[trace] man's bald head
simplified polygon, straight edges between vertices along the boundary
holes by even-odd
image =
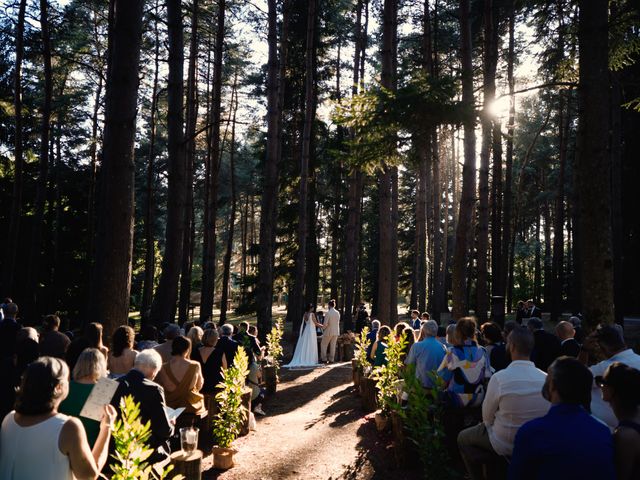
[[[560,321],[556,327],[556,334],[562,342],[563,341],[572,338],[574,338],[575,334],[575,328],[570,322],[566,321]]]

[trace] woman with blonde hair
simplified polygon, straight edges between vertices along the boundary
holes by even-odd
[[[95,385],[99,379],[106,376],[107,372],[106,360],[101,351],[95,348],[87,348],[79,356],[72,373],[72,379],[69,383],[69,393],[67,397],[60,405],[58,412],[79,418],[85,428],[89,444],[92,448],[98,436],[100,424],[96,421],[85,417],[80,417],[80,413],[87,399],[91,393]]]

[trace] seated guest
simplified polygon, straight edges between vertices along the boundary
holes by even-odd
[[[3,310],[4,314],[4,319],[0,323],[0,359],[12,356],[15,352],[15,343],[18,332],[22,327],[17,321],[18,307],[15,303],[10,302],[4,304]]]
[[[425,388],[431,388],[433,385],[431,374],[435,373],[442,362],[446,352],[444,345],[436,339],[438,328],[437,322],[430,320],[422,324],[421,331],[424,331],[425,338],[411,346],[405,365],[416,365],[416,376]]]
[[[253,362],[258,361],[261,355],[261,350],[259,345],[255,336],[251,336],[248,332],[249,326],[248,322],[243,321],[239,325],[239,332],[232,337],[239,345],[243,346],[248,357],[250,363]]]
[[[132,369],[138,352],[133,349],[134,343],[135,332],[130,326],[122,325],[116,329],[113,335],[112,342],[113,351],[108,354],[108,364],[109,374],[111,378],[117,378],[124,375]]]
[[[447,347],[448,348],[454,345],[456,341],[455,339],[456,323],[452,323],[447,325],[445,332],[445,336]]]
[[[560,354],[560,340],[554,335],[544,330],[542,320],[538,318],[534,317],[529,319],[527,326],[533,333],[535,341],[535,345],[532,355],[532,359],[535,363],[536,367],[546,372],[549,366]]]
[[[446,347],[450,346],[446,343],[446,327],[444,326],[438,326],[438,330],[437,332],[436,339]],[[420,332],[420,337],[422,337],[422,332]]]
[[[28,365],[39,357],[39,339],[37,331],[31,327],[23,327],[18,333],[16,337],[16,355],[17,377],[17,386],[24,371]]]
[[[619,362],[615,362],[608,367],[603,377],[597,377],[596,382],[601,386],[603,399],[610,404],[619,422],[614,432],[614,443],[616,468],[618,480],[640,479],[640,371]]]
[[[111,405],[106,406],[93,450],[88,443],[84,428],[80,420],[58,413],[58,407],[68,394],[68,381],[69,371],[65,362],[57,358],[49,357],[41,357],[28,366],[23,377],[14,410],[4,419],[0,433],[0,476],[3,480],[50,479],[97,479],[107,459],[109,440],[116,413]]]
[[[0,359],[0,422],[14,407],[16,393],[16,389],[20,383],[21,377],[28,364],[39,357],[39,352],[38,333],[33,327],[26,327],[19,329],[13,340],[13,354]],[[8,317],[5,321],[12,321],[12,317]]]
[[[415,330],[420,330],[421,326],[420,312],[417,310],[411,310],[410,314],[411,318],[410,323],[411,327]]]
[[[199,349],[202,345],[204,331],[198,326],[193,325],[189,330],[186,336],[190,341],[192,345],[190,359],[202,363],[199,352]]]
[[[222,380],[222,370],[227,368],[227,361],[222,348],[217,348],[219,337],[218,331],[214,328],[205,330],[203,341],[203,345],[200,349],[200,356],[202,360],[202,373],[204,378],[204,382],[201,391],[203,393],[211,394],[215,393],[216,387]]]
[[[225,324],[220,327],[220,337],[216,346],[216,348],[219,348],[224,355],[229,366],[233,365],[234,360],[239,344],[232,338],[233,332],[233,327],[229,324]]]
[[[402,333],[405,340],[405,344],[402,355],[402,362],[406,359],[411,348],[415,344],[416,340],[416,336],[417,332],[411,327],[407,326]]]
[[[569,323],[571,323],[574,328],[575,332],[575,340],[580,344],[584,343],[585,335],[584,330],[582,327],[582,321],[580,317],[576,316],[571,316],[569,319]]]
[[[84,334],[73,340],[67,350],[65,358],[68,365],[72,372],[78,358],[83,351],[88,348],[96,348],[104,355],[106,360],[108,357],[109,349],[103,343],[103,327],[100,323],[92,322],[85,327]]]
[[[372,348],[370,358],[373,362],[374,367],[386,365],[387,361],[386,354],[387,342],[388,338],[392,333],[391,329],[385,325],[379,328],[377,332],[377,338]]]
[[[265,349],[266,351],[266,347],[262,346],[258,337],[258,330],[256,326],[254,325],[250,325],[248,330],[248,334],[255,340],[256,344],[260,351],[260,353],[257,359],[259,361],[263,360]]]
[[[547,375],[536,367],[529,359],[534,346],[533,334],[526,327],[518,327],[512,331],[508,339],[508,348],[512,361],[506,368],[494,374],[490,379],[482,408],[483,423],[463,430],[458,436],[458,444],[462,458],[472,479],[483,479],[482,466],[474,461],[473,449],[478,449],[502,456],[511,456],[515,437],[518,430],[524,423],[546,414],[550,406],[549,402],[543,398],[541,391]]]
[[[154,325],[150,324],[146,324],[141,327],[140,334],[140,338],[137,344],[137,350],[140,351],[147,349],[151,349],[156,347],[159,345],[158,340],[158,330]]]
[[[68,347],[71,342],[68,336],[60,332],[59,333],[60,319],[57,315],[47,315],[43,321],[43,331],[40,340],[40,354],[43,356],[51,356],[64,359]]]
[[[88,442],[92,448],[95,443],[99,433],[99,422],[85,417],[80,417],[80,413],[84,405],[94,386],[100,378],[106,376],[107,370],[106,360],[102,352],[94,348],[87,348],[80,355],[73,370],[72,379],[69,384],[69,393],[66,399],[60,404],[59,411],[61,413],[79,418],[83,425],[86,433]]]
[[[397,342],[401,337],[403,333],[406,328],[411,328],[411,326],[405,322],[398,322],[394,327],[394,336]]]
[[[590,367],[590,369],[594,377],[603,376],[607,368],[610,365],[616,362],[620,362],[632,368],[640,370],[640,355],[636,354],[633,350],[627,347],[619,330],[611,325],[600,326],[586,339],[581,356],[593,353],[597,347],[606,359]],[[599,386],[594,381],[591,399],[591,413],[604,422],[613,430],[617,426],[618,421],[609,403],[603,400]]]
[[[185,408],[185,413],[201,417],[206,413],[203,395],[199,393],[204,383],[200,363],[190,360],[191,341],[183,336],[178,336],[172,342],[172,356],[169,362],[163,364],[157,381],[164,387],[168,406],[172,408]]]
[[[140,418],[143,423],[150,422],[151,428],[151,435],[147,441],[147,446],[154,451],[147,461],[152,464],[165,460],[170,456],[169,439],[173,434],[174,428],[167,416],[165,408],[166,404],[164,391],[162,387],[153,381],[162,367],[161,357],[154,349],[148,349],[141,352],[135,357],[133,369],[118,379],[119,385],[111,404],[118,407],[121,399],[130,394],[136,402],[140,404]]]
[[[518,430],[515,439],[512,457],[509,468],[509,479],[514,480],[582,479],[615,480],[613,441],[608,428],[588,413],[593,377],[590,371],[576,359],[562,356],[550,365],[542,394],[553,404],[546,415],[526,423]]]
[[[448,350],[438,370],[438,374],[444,379],[451,405],[457,407],[478,406],[482,403],[485,393],[485,382],[492,376],[488,356],[485,349],[476,343],[476,321],[469,317],[458,319],[456,325],[454,346]]]
[[[481,327],[481,332],[486,343],[485,348],[489,356],[491,366],[494,372],[504,369],[509,363],[507,359],[506,350],[503,334],[499,326],[493,322],[486,322]]]
[[[422,322],[426,322],[426,321],[430,320],[430,314],[427,312],[423,312],[421,315],[421,320]]]
[[[251,398],[251,403],[253,412],[262,416],[266,415],[262,407],[265,397],[264,390],[260,387],[261,379],[261,369],[257,362],[252,362],[249,366],[249,372],[246,381],[247,386],[251,388],[252,393]]]
[[[371,358],[371,351],[374,344],[377,338],[377,334],[379,329],[381,325],[380,320],[374,319],[371,323],[371,329],[367,336],[367,358]]]
[[[173,323],[167,326],[164,330],[165,341],[159,345],[153,348],[161,355],[161,357],[164,364],[169,361],[171,357],[172,343],[175,338],[180,335],[180,328],[177,324]]]
[[[555,331],[557,336],[560,340],[561,344],[560,355],[577,358],[580,352],[580,346],[575,339],[575,330],[572,324],[567,321],[562,321],[557,324]]]

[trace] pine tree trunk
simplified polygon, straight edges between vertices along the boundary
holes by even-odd
[[[181,0],[166,0],[167,13],[169,54],[168,64],[169,68],[167,94],[168,111],[167,116],[168,148],[168,177],[167,220],[165,238],[165,250],[163,254],[162,269],[157,290],[151,308],[151,319],[157,324],[170,323],[174,322],[178,290],[179,276],[184,244],[187,188],[187,177],[183,127],[184,123],[183,100],[183,66],[184,60]]]
[[[23,156],[23,130],[22,107],[22,64],[24,53],[24,35],[26,0],[20,0],[15,37],[16,51],[15,55],[14,84],[14,112],[15,116],[14,150],[15,166],[7,245],[5,260],[3,268],[4,273],[1,283],[5,292],[11,292],[14,285],[14,272],[20,234],[20,227],[22,212],[23,178],[24,161]]]
[[[154,287],[155,271],[155,242],[154,227],[155,211],[154,207],[155,161],[156,123],[156,117],[158,94],[159,56],[160,41],[158,33],[159,0],[156,0],[155,9],[154,34],[155,43],[154,48],[154,71],[149,129],[150,142],[147,162],[146,187],[146,195],[144,229],[145,247],[144,281],[141,310],[141,320],[146,323],[149,319]]]
[[[507,74],[507,78],[510,100],[510,104],[507,130],[505,164],[503,214],[502,247],[500,272],[500,295],[505,295],[509,277],[513,267],[509,261],[511,257],[510,247],[511,243],[513,219],[512,218],[513,148],[514,127],[515,123],[514,68],[515,50],[515,0],[511,0],[509,4]],[[512,300],[511,295],[507,295],[506,302],[506,311],[512,311]]]
[[[226,317],[229,294],[230,274],[235,226],[236,208],[236,187],[235,168],[236,116],[238,107],[237,88],[237,73],[236,71],[232,91],[232,106],[233,116],[232,120],[231,141],[229,155],[230,183],[231,210],[229,216],[227,238],[225,255],[223,265],[223,273],[220,308],[221,312],[220,317],[220,324],[226,323]]]
[[[105,121],[101,173],[101,193],[99,201],[99,217],[94,276],[91,302],[92,318],[103,323],[107,337],[119,325],[127,321],[129,311],[132,259],[134,215],[134,145],[135,139],[140,50],[142,31],[142,14],[144,1],[140,0],[112,0],[114,20],[111,30],[111,52],[107,79],[105,105]]]
[[[579,0],[579,9],[579,127],[575,175],[577,189],[579,193],[578,214],[580,239],[579,260],[582,269],[581,290],[582,311],[589,329],[600,323],[610,323],[614,322],[612,236],[611,219],[611,159],[608,153],[610,112],[608,58],[608,2],[604,0]]]
[[[313,106],[315,82],[314,60],[313,56],[315,51],[314,47],[316,18],[316,0],[309,0],[307,11],[305,70],[304,122],[303,127],[300,161],[299,212],[297,234],[297,251],[295,261],[294,279],[292,292],[289,298],[288,313],[288,319],[293,322],[293,333],[296,337],[300,329],[304,307],[303,306],[307,255],[309,219],[309,163],[311,155],[311,137],[313,126],[313,116],[314,110]]]
[[[472,41],[469,15],[470,5],[470,0],[460,0],[459,7],[459,18],[461,34],[462,90],[462,102],[467,110],[467,116],[464,122],[464,157],[462,189],[457,227],[452,269],[452,282],[453,318],[456,320],[468,314],[466,298],[467,284],[467,268],[469,248],[472,242],[468,235],[472,232],[473,215],[476,185],[475,176],[476,172],[475,143],[475,122],[473,80],[472,49]]]
[[[191,20],[191,33],[189,51],[188,73],[187,77],[186,120],[185,136],[186,144],[186,200],[184,226],[183,255],[181,262],[180,285],[178,308],[178,320],[181,325],[188,320],[188,314],[191,301],[191,286],[194,243],[195,238],[192,234],[195,228],[194,209],[194,173],[196,157],[196,130],[198,115],[198,48],[200,37],[198,28],[199,6],[198,0],[194,0],[192,5]]]
[[[219,0],[217,16],[216,38],[214,54],[214,71],[211,112],[210,155],[208,170],[206,196],[205,201],[206,207],[203,248],[201,300],[200,313],[200,322],[204,323],[212,318],[214,299],[216,256],[216,226],[218,177],[220,152],[221,93],[222,73],[224,47],[226,4],[226,0]]]

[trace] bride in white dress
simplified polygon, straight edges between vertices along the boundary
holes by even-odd
[[[300,332],[297,343],[295,348],[294,355],[290,363],[284,366],[285,368],[300,367],[314,367],[318,365],[318,351],[316,327],[321,327],[322,325],[318,323],[313,312],[314,306],[310,303],[306,309],[304,314]]]

